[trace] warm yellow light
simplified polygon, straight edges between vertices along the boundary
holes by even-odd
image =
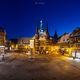
[[[68,52],[70,50],[67,49],[66,51]]]
[[[27,44],[25,47],[26,49],[29,48],[30,48]]]
[[[16,45],[16,49],[18,49],[18,45]]]
[[[27,49],[27,46],[24,47]]]
[[[14,48],[14,45],[12,43],[11,47]]]

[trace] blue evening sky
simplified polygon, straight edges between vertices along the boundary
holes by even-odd
[[[70,32],[76,28],[76,27],[80,26],[80,0],[0,0],[0,26],[2,26],[6,29],[7,37],[10,38],[14,38],[27,37],[31,37],[35,34],[36,28],[36,23],[37,21],[39,27],[39,23],[42,18],[43,22],[44,28],[46,28],[45,23],[46,25],[46,21],[48,21],[49,31],[50,35],[53,36],[54,34],[55,29],[56,29],[59,36],[63,34],[65,32]]]

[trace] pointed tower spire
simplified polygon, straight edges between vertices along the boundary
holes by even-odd
[[[39,39],[39,34],[38,29],[38,25],[36,23],[36,33],[35,38],[38,39]]]
[[[41,32],[45,31],[43,29],[43,22],[41,18],[40,25],[40,32]]]
[[[46,20],[46,33],[48,33],[48,22]]]
[[[36,23],[36,35],[38,32],[38,25]]]
[[[55,41],[56,43],[58,39],[58,36],[56,31],[55,29],[54,37],[53,37]]]
[[[50,36],[49,37],[48,26],[48,22],[46,20],[46,36],[48,40]]]

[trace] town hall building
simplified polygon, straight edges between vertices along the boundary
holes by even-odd
[[[46,22],[46,29],[44,29],[43,23],[41,19],[40,23],[40,27],[39,28],[37,24],[36,27],[36,33],[33,38],[34,40],[35,51],[39,51],[42,52],[48,50],[49,46],[49,44],[50,46],[53,41],[53,39],[54,38],[50,37],[48,30],[48,24]]]

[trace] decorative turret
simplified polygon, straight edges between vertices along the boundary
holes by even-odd
[[[38,29],[38,25],[36,25],[36,29],[35,40],[35,51],[39,51],[39,34]]]
[[[44,32],[43,25],[42,19],[40,22],[40,32]]]
[[[49,39],[50,35],[49,37],[48,27],[48,23],[46,21],[46,39]]]
[[[36,35],[38,32],[38,25],[36,25]]]
[[[46,21],[46,49],[49,44],[50,36],[49,37],[48,27],[48,23]]]
[[[36,33],[35,38],[38,39],[39,39],[39,34],[38,29],[38,25],[36,25]]]

